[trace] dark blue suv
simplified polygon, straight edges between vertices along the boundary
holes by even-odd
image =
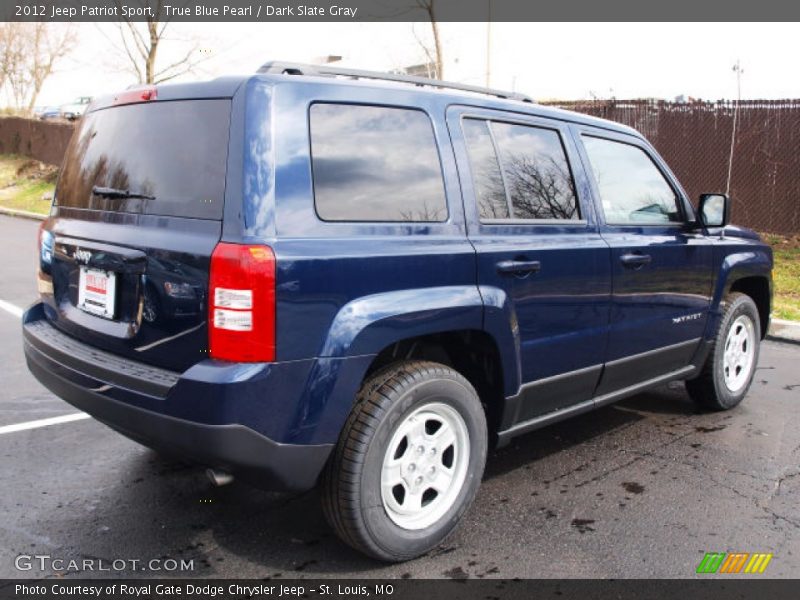
[[[696,212],[666,164],[638,132],[618,124],[536,105],[517,95],[435,81],[339,69],[268,63],[255,75],[199,83],[140,88],[95,101],[75,133],[64,162],[51,212],[40,232],[39,300],[24,315],[25,354],[32,373],[54,393],[125,435],[153,448],[184,455],[210,467],[218,480],[231,475],[276,489],[303,490],[321,484],[325,515],[345,542],[381,560],[403,560],[425,553],[451,532],[476,495],[489,446],[672,380],[683,379],[690,396],[709,409],[731,409],[744,398],[752,379],[770,314],[772,254],[753,231],[729,226],[729,199],[722,194],[703,195]]]

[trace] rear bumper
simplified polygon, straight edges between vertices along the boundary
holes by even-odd
[[[242,400],[247,403],[253,388],[259,388],[263,397],[265,376],[251,365],[252,381],[248,389],[241,369],[219,367],[211,378],[201,369],[198,377],[192,376],[193,368],[183,374],[166,371],[106,353],[77,341],[54,328],[45,318],[42,304],[35,304],[23,316],[24,349],[29,369],[44,386],[69,403],[134,440],[150,447],[177,454],[209,466],[229,471],[260,486],[278,490],[305,490],[313,487],[332,449],[332,444],[304,444],[280,443],[249,426],[247,422],[203,422],[223,419],[232,414],[247,414],[247,410],[208,410],[209,399],[216,398],[219,404],[231,403],[224,390],[232,386],[235,390],[252,389]],[[197,407],[198,419],[188,418],[193,404]]]

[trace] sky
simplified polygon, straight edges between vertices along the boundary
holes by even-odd
[[[490,87],[525,92],[536,100],[651,97],[671,100],[678,96],[715,100],[737,98],[737,79],[732,67],[738,60],[741,64],[741,94],[744,99],[800,98],[800,78],[796,77],[797,41],[800,37],[800,23],[685,24],[681,23],[456,23],[440,23],[446,79],[477,85],[487,85],[487,55]],[[380,70],[394,69],[424,62],[425,56],[418,39],[430,43],[430,23],[172,23],[158,61],[169,62],[195,42],[205,60],[195,71],[180,80],[195,80],[254,71],[268,59],[310,63],[326,55],[342,55],[341,66]],[[135,83],[119,50],[119,31],[114,24],[77,23],[80,42],[73,54],[59,65],[58,70],[45,84],[36,105],[59,105],[79,96],[91,96],[117,91]]]

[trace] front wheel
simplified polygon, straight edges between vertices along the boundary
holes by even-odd
[[[744,398],[752,382],[759,356],[761,334],[758,310],[752,299],[745,294],[734,292],[726,298],[724,311],[716,338],[700,374],[697,378],[686,382],[686,388],[692,398],[701,405],[712,410],[728,410],[738,405]]]
[[[327,519],[340,537],[351,546],[373,557],[388,561],[408,560],[431,550],[450,534],[475,497],[483,472],[487,450],[487,432],[484,412],[474,388],[457,371],[433,362],[407,361],[380,370],[364,383],[323,477],[323,509]]]

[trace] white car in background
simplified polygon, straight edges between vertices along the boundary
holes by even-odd
[[[92,99],[91,97],[78,97],[70,103],[62,105],[60,108],[61,116],[69,120],[75,120],[81,117],[85,112]]]

